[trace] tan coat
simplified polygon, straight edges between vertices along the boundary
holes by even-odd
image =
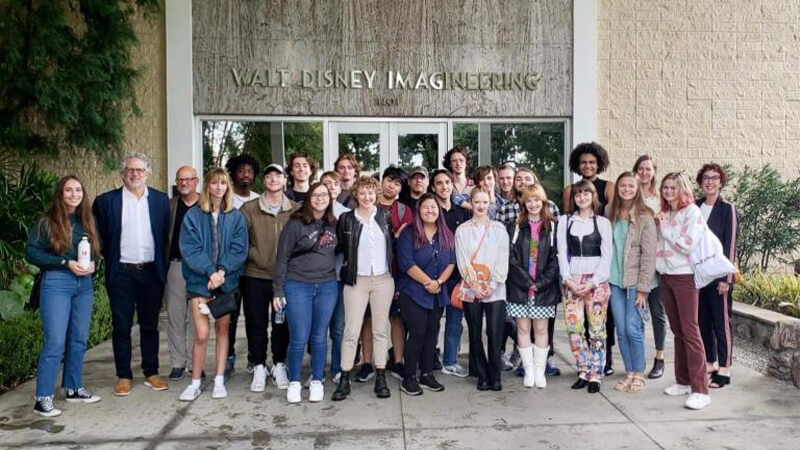
[[[272,280],[274,272],[280,234],[291,215],[299,206],[284,194],[280,210],[277,215],[270,214],[267,210],[263,195],[246,203],[238,210],[244,215],[249,235],[249,250],[244,275],[255,278]]]
[[[643,213],[636,217],[631,216],[624,248],[623,263],[623,287],[630,287],[635,286],[639,292],[648,292],[652,289],[655,271],[655,256],[658,239],[657,228],[653,216],[647,213]],[[606,216],[610,211],[610,204],[606,209]]]

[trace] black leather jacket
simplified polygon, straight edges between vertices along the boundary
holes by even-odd
[[[358,262],[358,248],[362,226],[361,222],[355,217],[355,209],[341,215],[338,220],[337,225],[337,253],[343,253],[343,263],[340,273],[340,279],[345,285],[356,285]],[[388,215],[382,208],[378,207],[375,216],[375,220],[382,230],[385,237],[386,243],[387,264],[391,271],[392,268],[393,254],[393,236]]]
[[[509,273],[506,285],[508,302],[520,304],[526,304],[528,300],[528,290],[532,285],[536,285],[535,306],[549,306],[556,305],[560,302],[559,271],[555,241],[555,222],[551,223],[552,235],[549,231],[540,236],[535,283],[529,276],[529,251],[531,235],[529,223],[520,224],[519,233],[514,244],[513,239],[516,222],[508,225],[507,229],[511,240],[509,256]]]

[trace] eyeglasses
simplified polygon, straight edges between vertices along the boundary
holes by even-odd
[[[188,178],[177,178],[176,181],[178,183],[187,183],[198,180],[198,177],[190,177]]]
[[[706,175],[702,176],[702,182],[709,181],[717,181],[721,180],[721,177],[718,175]]]
[[[129,174],[133,173],[138,174],[143,174],[146,172],[146,168],[124,168],[125,172]]]

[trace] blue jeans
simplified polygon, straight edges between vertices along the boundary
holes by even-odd
[[[444,338],[443,361],[443,366],[449,366],[457,363],[461,337],[463,330],[463,311],[449,305],[445,307],[445,325]]]
[[[63,356],[64,362],[62,384],[64,388],[74,390],[83,387],[82,378],[82,367],[90,328],[93,300],[93,285],[91,276],[78,277],[67,270],[50,270],[44,273],[41,287],[40,308],[44,338],[43,347],[39,356],[36,389],[36,397],[53,396],[59,367]]]
[[[644,325],[639,309],[635,304],[637,292],[636,287],[622,288],[611,284],[611,306],[613,313],[619,349],[627,372],[645,372]]]
[[[300,373],[305,349],[310,339],[311,347],[311,367],[313,380],[322,380],[327,353],[327,332],[337,300],[337,292],[338,288],[336,280],[319,283],[302,282],[293,280],[287,280],[284,287],[287,302],[286,311],[290,333],[290,341],[287,361],[290,381],[300,381]]]
[[[336,305],[334,309],[330,323],[330,337],[332,345],[330,369],[333,376],[341,371],[341,351],[345,325],[343,294],[343,284],[339,281],[337,281],[338,292]]]

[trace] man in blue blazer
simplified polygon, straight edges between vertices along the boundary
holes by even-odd
[[[155,390],[167,390],[167,385],[158,373],[158,350],[159,346],[158,321],[167,269],[167,242],[169,227],[169,201],[166,193],[147,187],[146,181],[151,171],[149,159],[143,153],[126,153],[121,166],[121,177],[125,186],[99,195],[92,206],[101,240],[106,269],[105,282],[111,303],[113,332],[112,339],[115,363],[118,380],[114,393],[118,396],[130,395],[132,382],[131,357],[132,350],[131,331],[135,311],[140,325],[140,341],[145,385]]]

